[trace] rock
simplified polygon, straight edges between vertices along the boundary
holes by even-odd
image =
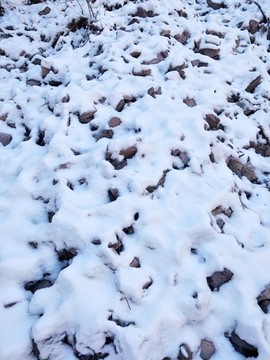
[[[0,115],[0,121],[6,121],[7,117],[8,117],[8,113],[3,113],[5,114]]]
[[[180,347],[178,357],[177,359],[180,360],[192,360],[192,353],[188,345],[186,344],[182,344]]]
[[[108,247],[113,249],[119,256],[120,254],[124,249],[124,247],[122,243],[118,237],[117,236],[117,241],[113,243],[109,243]]]
[[[262,78],[260,75],[258,76],[246,87],[245,91],[251,93],[253,93],[258,85],[261,83],[262,79]]]
[[[61,103],[68,103],[70,101],[70,97],[68,93],[67,95],[64,96],[61,101],[63,102]]]
[[[134,257],[134,258],[131,262],[129,266],[135,268],[140,268],[140,262],[138,258],[136,257]]]
[[[214,274],[209,277],[207,277],[207,281],[208,285],[211,290],[211,291],[218,290],[219,290],[220,287],[231,280],[233,276],[233,274],[229,269],[225,268],[221,271],[218,271],[214,272]]]
[[[51,8],[47,6],[42,10],[37,13],[41,16],[46,15],[50,13],[51,9]]]
[[[234,173],[239,177],[241,178],[241,172],[243,167],[242,163],[238,160],[232,157],[230,157],[228,163],[227,161],[227,165],[233,173]]]
[[[36,79],[27,79],[26,82],[27,85],[32,86],[39,86],[41,85],[41,81]]]
[[[163,29],[162,31],[161,29],[160,35],[165,37],[169,37],[171,34],[171,30],[169,29]]]
[[[255,152],[258,154],[262,155],[264,157],[270,157],[270,144],[256,144],[255,146],[255,144],[252,146],[250,146],[255,148]]]
[[[94,116],[97,110],[95,109],[93,110],[92,110],[79,114],[79,119],[80,123],[86,124],[87,123],[88,123],[94,119]]]
[[[149,68],[143,68],[138,70],[134,69],[133,70],[133,74],[134,76],[138,76],[145,77],[151,75],[151,69]]]
[[[108,126],[109,124],[109,127],[113,128],[119,126],[122,122],[120,118],[116,116],[112,117],[109,121]]]
[[[108,195],[110,202],[112,202],[116,200],[119,196],[119,192],[117,188],[110,188],[108,191]]]
[[[12,136],[9,134],[4,133],[0,133],[0,142],[3,146],[7,146],[11,141],[12,140]]]
[[[125,99],[121,99],[117,105],[116,106],[115,110],[119,112],[121,112],[123,109],[126,103]]]
[[[218,227],[221,229],[219,230],[223,230],[223,228],[225,224],[224,220],[220,218],[218,220],[217,218],[217,222],[216,220]]]
[[[48,222],[51,223],[53,218],[54,217],[56,213],[53,211],[48,211]]]
[[[251,182],[256,180],[257,179],[254,169],[253,165],[249,162],[247,162],[242,168],[241,175],[246,177],[250,182],[251,180]]]
[[[211,114],[207,114],[205,118],[205,119],[207,122],[211,130],[218,130],[219,126],[218,126],[220,122],[220,119],[215,115]]]
[[[259,27],[259,22],[255,20],[250,20],[249,23],[247,30],[252,34],[254,34],[258,31],[260,26]]]
[[[130,54],[133,58],[138,58],[141,54],[141,52],[135,51]]]
[[[222,1],[221,3],[218,1],[219,2],[215,2],[211,0],[207,0],[207,5],[213,9],[216,10],[218,10],[222,8],[226,8],[225,4]]]
[[[164,170],[163,173],[162,177],[159,180],[157,184],[158,185],[150,186],[146,187],[146,190],[150,193],[151,193],[158,189],[159,186],[164,187],[165,182],[167,173],[171,170],[168,169],[166,170]]]
[[[41,66],[41,74],[43,79],[47,76],[51,69],[44,66]]]
[[[209,360],[215,352],[215,348],[213,342],[205,339],[204,338],[201,342],[200,347],[200,357],[204,360]]]
[[[254,346],[248,343],[237,335],[235,331],[234,331],[230,334],[232,335],[226,335],[233,346],[236,352],[240,353],[241,354],[246,357],[250,357],[257,358],[259,354],[258,353],[258,349]]]
[[[137,11],[133,16],[135,16],[143,18],[152,17],[156,16],[151,10],[147,11],[143,8],[138,6]]]
[[[52,286],[52,282],[48,280],[44,279],[40,279],[42,280],[35,281],[31,281],[26,283],[24,287],[26,289],[24,290],[32,291],[30,292],[35,293],[37,290],[45,288]]]
[[[186,97],[183,101],[187,106],[191,107],[195,107],[197,105],[195,100],[192,98]]]
[[[263,290],[257,298],[258,305],[259,305],[264,313],[269,313],[270,307],[269,308],[270,302],[270,286],[269,286],[264,290]]]
[[[218,48],[201,48],[197,50],[199,51],[198,52],[203,55],[207,56],[215,60],[219,60],[220,56],[219,58],[220,49]]]
[[[98,238],[94,238],[91,242],[93,243],[91,244],[98,245],[96,246],[101,245],[101,240]]]
[[[185,168],[187,166],[190,160],[188,153],[184,151],[182,151],[178,149],[175,149],[171,151],[171,155],[174,156],[179,157],[183,163]]]
[[[186,44],[190,37],[190,33],[187,31],[185,31],[181,34],[179,34],[175,35],[175,39],[179,42],[184,45]]]
[[[78,252],[75,248],[71,247],[73,248],[60,249],[62,250],[57,251],[57,253],[59,261],[68,261],[74,258],[78,253]]]
[[[97,134],[95,134],[96,141],[98,141],[103,138],[106,138],[111,139],[113,136],[114,135],[113,130],[109,129],[105,129],[101,131]]]
[[[137,148],[136,145],[132,145],[134,146],[131,146],[127,148],[123,149],[120,151],[120,155],[122,155],[125,159],[129,159],[133,157],[134,157],[137,152]]]
[[[220,32],[216,30],[211,29],[207,29],[206,32],[207,35],[212,35],[216,36],[220,38],[224,38],[225,37],[225,33]]]
[[[149,88],[147,92],[148,94],[154,98],[156,98],[156,95],[161,95],[162,93],[161,87],[159,85],[156,89],[153,87]]]
[[[131,224],[130,226],[123,228],[123,232],[128,235],[134,234],[135,230],[134,232],[134,228]]]
[[[192,66],[195,67],[207,67],[208,65],[208,63],[206,62],[202,62],[198,59],[194,59],[196,60],[191,61]]]

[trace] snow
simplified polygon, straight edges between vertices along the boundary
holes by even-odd
[[[269,285],[270,227],[269,212],[270,208],[269,55],[267,27],[255,2],[230,0],[214,2],[223,6],[216,11],[203,0],[177,1],[110,1],[96,0],[92,6],[96,19],[89,28],[68,29],[82,16],[89,16],[85,1],[58,1],[26,5],[23,0],[2,1],[5,14],[1,17],[0,43],[0,360],[56,360],[95,359],[124,360],[201,359],[201,340],[212,341],[215,351],[210,360],[240,360],[250,356],[231,345],[230,336],[234,333],[258,350],[258,360],[270,359],[270,319],[257,298]],[[225,269],[232,273],[232,277],[214,289],[209,286],[209,278]],[[260,27],[253,35],[250,31],[250,20],[256,20]],[[10,144],[1,143],[1,134],[11,134]],[[220,120],[215,126],[206,120],[209,114]],[[260,0],[260,7],[270,16],[266,0]],[[261,76],[253,91],[246,91],[249,84]],[[110,127],[112,117],[120,117],[119,125]],[[47,6],[51,9],[48,14],[38,14]],[[236,160],[237,170],[230,164],[230,159]],[[207,56],[206,50],[219,56]],[[33,290],[33,284],[42,284]],[[184,30],[188,36],[182,40]]]

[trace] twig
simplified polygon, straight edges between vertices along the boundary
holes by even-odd
[[[267,23],[267,17],[264,12],[260,4],[256,1],[254,1],[254,3],[259,9],[263,17],[263,20],[262,18],[261,22],[266,23]]]

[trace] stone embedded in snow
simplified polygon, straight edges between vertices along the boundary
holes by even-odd
[[[101,130],[98,134],[96,134],[93,136],[97,139],[95,140],[98,141],[103,138],[105,138],[112,139],[114,134],[113,130],[109,129],[103,129],[105,130]]]
[[[94,110],[90,110],[79,114],[79,121],[84,124],[88,123],[94,119],[94,116],[97,110],[95,108]]]
[[[65,248],[57,251],[58,258],[60,262],[67,261],[68,261],[74,258],[78,253],[78,251],[74,248]]]
[[[174,38],[179,42],[184,45],[186,44],[190,37],[191,36],[189,32],[188,31],[184,31],[183,33],[175,35]]]
[[[197,105],[195,100],[193,98],[185,97],[187,98],[183,99],[183,101],[187,106],[191,107],[195,107]]]
[[[156,95],[161,95],[162,93],[161,87],[159,86],[156,88],[152,87],[148,89],[147,93],[154,98],[156,98]]]
[[[134,145],[127,148],[123,148],[125,149],[120,150],[119,154],[122,155],[125,159],[129,159],[133,157],[134,157],[137,152],[137,147],[138,146]]]
[[[5,121],[7,119],[8,115],[8,113],[3,113],[5,114],[0,115],[0,121]]]
[[[246,177],[250,182],[251,180],[251,182],[256,180],[257,178],[256,174],[255,174],[253,165],[249,162],[248,161],[245,165],[244,164],[241,172],[241,175]]]
[[[139,258],[135,257],[134,258],[131,262],[130,265],[130,267],[136,268],[140,268],[140,263]]]
[[[116,200],[119,196],[119,190],[116,188],[110,188],[108,191],[108,195],[110,202],[112,202]]]
[[[254,34],[259,30],[260,26],[258,21],[252,19],[252,20],[249,21],[249,24],[247,30],[252,34]]]
[[[48,280],[44,279],[40,279],[42,280],[32,281],[30,281],[25,284],[25,290],[30,291],[33,293],[34,293],[38,290],[52,286],[52,282]]]
[[[209,360],[215,352],[215,347],[212,341],[205,339],[204,338],[201,342],[200,347],[200,357],[204,360]]]
[[[226,333],[225,336],[229,339],[235,350],[237,352],[248,358],[248,357],[257,358],[259,354],[257,348],[239,337],[239,336],[234,330],[232,333],[228,335]]]
[[[164,187],[165,182],[167,173],[171,170],[168,169],[166,170],[164,170],[163,173],[162,177],[161,177],[156,185],[152,186],[151,185],[146,187],[146,190],[150,193],[154,192],[156,190],[161,186],[162,187]]]
[[[212,291],[217,290],[219,290],[220,287],[231,280],[233,276],[233,274],[229,269],[225,268],[221,271],[218,271],[214,272],[214,274],[208,277],[207,278],[207,282],[209,287]]]
[[[218,130],[219,126],[218,126],[220,122],[220,119],[215,115],[211,114],[207,114],[205,118],[205,119],[207,122],[211,130]]]
[[[270,307],[270,286],[269,286],[264,290],[263,290],[257,298],[258,305],[259,305],[264,313],[269,313]]]
[[[204,48],[200,48],[198,51],[200,54],[205,55],[215,60],[219,60],[220,56],[219,57],[220,50],[219,48],[205,47]]]
[[[42,10],[37,13],[41,16],[46,15],[47,15],[51,12],[51,8],[48,6],[47,6]]]
[[[262,77],[260,75],[258,76],[252,81],[251,82],[246,88],[245,91],[251,93],[253,93],[257,87],[261,82],[262,81]]]
[[[0,142],[3,146],[7,146],[11,141],[12,140],[12,136],[9,134],[4,133],[0,133]]]
[[[156,15],[153,11],[150,10],[148,11],[141,7],[139,7],[138,6],[137,11],[135,14],[132,15],[136,17],[136,16],[139,17],[144,18],[157,16]]]
[[[254,181],[257,179],[256,174],[255,174],[253,165],[248,161],[247,163],[243,165],[239,160],[232,157],[230,157],[227,161],[227,165],[237,176],[241,178],[243,176],[247,177],[249,181]]]
[[[36,79],[27,79],[26,82],[27,85],[32,86],[39,86],[41,85],[41,81]]]
[[[216,10],[218,10],[222,8],[226,8],[226,6],[223,2],[219,1],[217,1],[207,0],[207,5],[213,9]]]
[[[151,71],[152,72],[150,68],[134,68],[133,71],[133,75],[138,76],[145,77],[151,75]]]
[[[192,360],[192,353],[188,345],[186,344],[182,344],[180,347],[178,357],[177,359],[180,360]]]
[[[122,122],[120,118],[116,116],[113,117],[109,120],[108,125],[112,128],[119,126]]]

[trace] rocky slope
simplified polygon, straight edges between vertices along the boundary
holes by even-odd
[[[270,216],[270,161],[269,95],[270,49],[269,11],[267,1],[205,0],[92,1],[91,7],[84,1],[2,1],[0,37],[0,280],[0,360],[40,359],[179,360],[203,359],[220,360],[254,358],[265,360],[270,359],[270,318],[268,313],[270,300]]]

